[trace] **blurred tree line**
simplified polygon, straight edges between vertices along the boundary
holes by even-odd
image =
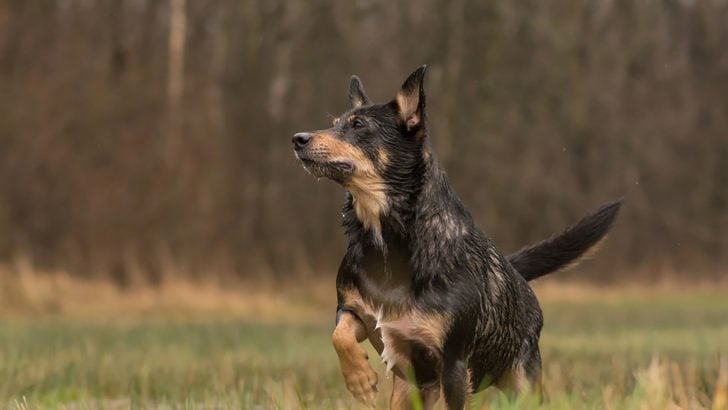
[[[508,252],[560,229],[605,200],[625,194],[628,200],[619,224],[594,267],[606,278],[639,267],[652,276],[668,267],[711,270],[728,259],[728,23],[728,3],[724,0],[597,0],[585,1],[361,0],[342,2],[327,0],[189,0],[1,0],[0,5],[0,257],[6,264],[23,255],[46,269],[63,269],[78,275],[108,275],[123,283],[144,277],[153,282],[170,273],[198,277],[215,273],[282,277],[310,273],[332,276],[346,243],[339,221],[343,190],[329,181],[317,183],[294,160],[290,139],[295,131],[328,127],[330,115],[345,110],[348,76],[358,73],[375,101],[389,100],[410,71],[428,62],[427,88],[432,140],[455,186],[481,226]]]

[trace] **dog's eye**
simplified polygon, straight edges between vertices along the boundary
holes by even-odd
[[[366,125],[365,121],[359,118],[354,118],[351,122],[352,127],[356,129],[364,127]]]

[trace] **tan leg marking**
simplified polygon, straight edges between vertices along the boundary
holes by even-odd
[[[390,409],[403,409],[407,410],[414,409],[412,393],[415,391],[416,387],[409,382],[407,380],[395,375],[394,378],[394,385],[390,402]],[[420,390],[420,400],[422,400],[422,408],[428,410],[434,408],[441,394],[439,386],[426,389]]]
[[[364,403],[373,404],[377,390],[377,374],[369,365],[367,353],[359,343],[367,339],[367,333],[364,325],[356,316],[346,311],[341,316],[333,334],[332,341],[340,362],[340,366],[347,388],[354,396],[358,400]]]
[[[468,407],[472,399],[473,392],[472,383],[472,373],[469,367],[466,371],[466,378],[467,394],[465,402],[468,403]]]

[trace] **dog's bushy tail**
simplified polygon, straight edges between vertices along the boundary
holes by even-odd
[[[592,213],[584,217],[575,224],[569,227],[562,232],[536,244],[525,247],[506,258],[512,265],[527,281],[532,280],[575,263],[601,240],[607,233],[613,224],[619,212],[623,198],[612,201],[604,204]]]

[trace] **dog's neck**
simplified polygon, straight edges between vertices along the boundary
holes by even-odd
[[[355,186],[348,186],[349,195],[344,208],[344,224],[350,239],[372,243],[382,254],[386,255],[389,242],[410,243],[417,241],[427,241],[430,246],[442,240],[454,240],[467,233],[472,223],[472,219],[453,190],[443,168],[426,142],[422,151],[422,162],[408,171],[420,176],[417,178],[390,178],[403,181],[399,184]]]
[[[367,180],[357,179],[346,186],[351,196],[347,203],[350,203],[357,218],[361,224],[364,230],[370,232],[373,239],[378,246],[383,248],[385,246],[382,235],[382,216],[389,212],[389,202],[387,194],[387,186],[378,178],[370,178]]]
[[[388,186],[386,212],[379,215],[378,231],[365,227],[357,212],[357,202],[362,202],[360,196],[354,198],[350,190],[343,211],[344,223],[349,241],[350,250],[368,280],[381,286],[404,286],[416,294],[433,290],[438,291],[447,287],[450,279],[441,272],[457,272],[461,264],[467,261],[467,244],[485,237],[479,230],[451,186],[444,169],[426,145],[421,166],[416,171],[421,178],[409,179],[409,185]]]

